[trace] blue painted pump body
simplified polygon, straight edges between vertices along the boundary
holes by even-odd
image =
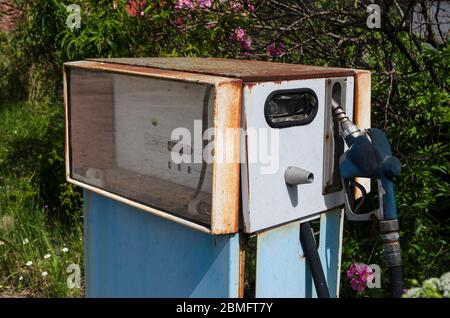
[[[84,194],[85,262],[85,275],[86,297],[239,297],[239,234],[227,235],[210,235],[159,217],[86,190]]]
[[[356,177],[375,178],[380,180],[385,193],[378,194],[383,196],[383,220],[390,220],[397,219],[397,214],[394,189],[392,180],[394,176],[399,176],[401,167],[399,160],[393,156],[389,142],[385,135],[381,130],[373,128],[367,130],[367,134],[364,134],[357,137],[347,136],[345,141],[350,148],[341,156],[340,163],[340,169],[341,177],[345,179],[352,179]]]
[[[233,298],[238,297],[243,273],[240,270],[240,233],[229,235],[211,235],[159,217],[86,190],[84,194],[85,260],[85,279],[86,297],[196,297]],[[300,226],[298,221],[290,224],[275,228],[258,235],[256,279],[256,297],[317,297],[308,265],[304,258],[299,236]],[[320,242],[318,248],[328,286],[332,297],[336,297],[339,289],[340,251],[342,235],[342,221],[340,209],[321,214]]]

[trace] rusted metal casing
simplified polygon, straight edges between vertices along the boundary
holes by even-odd
[[[354,122],[362,128],[370,127],[370,72],[366,71],[331,67],[321,67],[267,62],[205,58],[110,58],[71,62],[64,64],[65,137],[66,175],[68,181],[96,193],[203,232],[214,234],[236,233],[240,230],[251,233],[259,232],[289,222],[313,217],[322,212],[339,208],[343,203],[340,189],[325,191],[326,173],[322,170],[335,169],[333,160],[329,160],[328,168],[322,164],[326,156],[332,158],[340,153],[329,154],[326,138],[328,128],[324,125],[327,109],[327,94],[326,79],[340,80],[347,90],[346,101],[347,114],[353,114]],[[270,127],[264,114],[265,106],[269,95],[275,91],[292,90],[310,89],[317,98],[317,114],[310,124],[282,128]],[[248,162],[254,147],[259,141],[245,132],[261,128],[279,133],[279,167],[274,173],[265,175],[259,172],[260,164]],[[286,184],[277,174],[283,175],[288,164],[314,173],[314,182],[293,187]],[[189,142],[172,135],[176,128],[184,128],[192,134],[200,132],[203,138],[210,128],[214,136],[196,145],[194,138]],[[184,158],[202,156],[201,162],[179,163],[171,161],[174,153]],[[226,143],[215,137],[227,130],[235,132],[226,135]],[[203,156],[210,145],[212,149],[209,162]],[[225,152],[227,161],[220,160],[217,151]]]

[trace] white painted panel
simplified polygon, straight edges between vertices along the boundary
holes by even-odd
[[[323,183],[324,115],[326,110],[325,99],[325,79],[313,79],[309,80],[286,81],[279,83],[267,82],[248,85],[244,86],[243,107],[243,124],[248,132],[255,129],[259,130],[258,136],[247,132],[246,144],[248,153],[241,152],[241,160],[249,159],[247,164],[242,164],[243,218],[246,232],[255,232],[328,210],[343,204],[342,192],[331,193],[326,195],[322,194]],[[257,162],[251,162],[251,156],[255,154],[255,149],[259,149],[258,144],[264,129],[267,136],[271,129],[267,123],[264,114],[264,105],[267,98],[275,90],[308,88],[314,91],[318,98],[318,111],[314,120],[308,125],[277,129],[279,136],[279,155],[271,159],[278,159],[278,167],[271,173],[267,174],[262,172],[267,165],[262,164],[259,157]],[[296,166],[314,173],[314,182],[293,187],[286,185],[284,178],[285,169],[290,166]],[[352,118],[353,104],[353,77],[347,77],[346,109],[350,118]]]

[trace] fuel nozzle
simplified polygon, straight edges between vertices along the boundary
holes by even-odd
[[[341,92],[342,90],[341,85],[338,81],[333,85],[332,92],[332,98],[331,103],[333,116],[339,124],[339,131],[341,136],[349,147],[353,142],[355,138],[363,134],[363,133],[348,117],[342,106],[341,98],[342,94]]]
[[[341,97],[341,83],[335,83],[332,88],[331,109],[334,117],[339,125],[339,133],[349,147],[341,156],[339,166],[344,192],[345,212],[349,221],[370,221],[373,217],[379,220],[380,231],[391,283],[391,292],[393,297],[401,297],[403,292],[400,244],[399,239],[399,231],[393,183],[393,177],[400,175],[400,161],[393,156],[389,142],[385,135],[381,130],[373,128],[362,131],[349,119],[342,106]],[[377,179],[379,208],[368,213],[358,213],[363,204],[366,193],[364,187],[354,179],[361,178]],[[360,189],[363,197],[358,205],[352,194],[352,185]]]

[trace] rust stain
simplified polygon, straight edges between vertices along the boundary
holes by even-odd
[[[277,80],[273,82],[275,85],[281,85],[286,81],[279,80]]]
[[[254,82],[247,82],[246,81],[245,86],[251,91],[254,86],[258,85],[258,83]]]
[[[364,129],[370,128],[371,124],[371,75],[370,71],[364,70],[354,70],[355,74],[354,76],[355,80],[354,89],[354,112],[353,119],[356,125],[361,128]],[[370,192],[370,180],[363,178],[356,178],[356,181],[364,186],[367,192]],[[360,198],[362,195],[361,191],[356,187],[354,192],[355,198]]]
[[[107,72],[150,77],[162,79],[195,82],[202,83],[214,83],[230,81],[230,78],[216,76],[215,78],[210,75],[193,73],[155,68],[130,65],[90,61],[82,61],[78,62],[70,62],[65,64],[66,67],[75,68],[81,68],[89,70]]]
[[[246,247],[247,239],[245,235],[241,234],[239,238],[239,278],[238,293],[238,297],[240,298],[244,298],[245,282],[245,265]]]
[[[239,171],[240,167],[239,161],[240,147],[240,136],[238,128],[240,128],[241,122],[242,81],[238,80],[216,84],[216,97],[214,115],[214,125],[216,129],[222,129],[233,128],[232,144],[231,147],[227,146],[227,150],[231,152],[232,162],[215,162],[213,168],[213,210],[211,222],[211,230],[213,234],[226,234],[238,232],[240,175]],[[229,153],[223,155],[230,156]]]
[[[354,120],[355,124],[362,128],[368,128],[370,127],[371,91],[371,77],[369,71],[361,70],[355,70],[355,74],[354,97]]]
[[[249,60],[245,60],[214,58],[187,58],[179,57],[177,58],[112,58],[90,59],[92,61],[128,65],[132,65],[140,67],[149,67],[161,69],[229,77],[237,78],[241,79],[245,82],[253,82],[278,81],[300,79],[306,79],[330,77],[344,77],[353,75],[354,70],[334,67],[315,66],[296,64],[279,63]]]

